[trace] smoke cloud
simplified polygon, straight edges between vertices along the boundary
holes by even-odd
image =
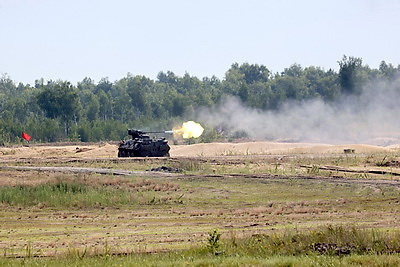
[[[390,82],[376,81],[365,87],[360,95],[343,95],[333,103],[327,103],[320,99],[298,102],[286,102],[278,111],[264,111],[247,107],[236,97],[231,96],[223,98],[219,105],[211,109],[200,109],[198,113],[200,120],[208,125],[232,134],[244,133],[249,137],[257,140],[311,142],[317,142],[335,144],[344,143],[360,143],[386,146],[384,145],[398,144],[400,139],[400,79]]]

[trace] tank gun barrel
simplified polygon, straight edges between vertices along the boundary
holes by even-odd
[[[175,133],[171,130],[165,131],[145,131],[132,129],[128,129],[128,135],[130,135],[134,138],[147,134],[172,134]]]
[[[168,130],[164,131],[149,131],[144,133],[152,133],[150,134],[158,133],[162,133],[169,134],[174,132],[171,130]]]

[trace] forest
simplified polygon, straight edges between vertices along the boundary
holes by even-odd
[[[40,143],[66,141],[75,141],[90,142],[120,140],[126,136],[128,128],[136,128],[144,130],[167,130],[187,120],[196,120],[196,111],[200,108],[211,108],[216,106],[227,96],[235,96],[247,107],[259,110],[276,110],[289,101],[305,101],[311,99],[320,99],[328,103],[338,101],[341,96],[361,94],[364,86],[378,79],[392,81],[400,77],[400,66],[381,61],[378,70],[363,64],[362,58],[348,56],[344,56],[338,61],[339,71],[329,70],[314,66],[304,67],[298,64],[293,64],[279,73],[273,73],[264,65],[244,63],[234,63],[226,72],[224,78],[210,77],[199,78],[186,73],[181,77],[176,75],[171,71],[159,72],[155,80],[141,75],[128,74],[115,82],[103,77],[98,83],[87,77],[75,85],[68,81],[60,80],[54,81],[36,80],[34,85],[14,82],[6,73],[0,77],[0,144],[22,143],[21,132],[25,132],[32,136],[32,142]],[[196,142],[209,142],[224,138],[215,128],[206,126],[205,134]]]

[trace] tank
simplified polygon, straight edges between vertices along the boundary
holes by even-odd
[[[169,152],[170,148],[167,141],[164,137],[156,139],[150,137],[148,133],[167,133],[170,131],[150,132],[146,132],[138,130],[128,129],[128,133],[132,138],[129,140],[124,140],[119,144],[118,151],[118,157],[169,157]]]

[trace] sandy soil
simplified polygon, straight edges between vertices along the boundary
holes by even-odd
[[[309,143],[287,143],[265,142],[245,142],[243,143],[207,143],[188,145],[171,145],[171,149],[170,153],[172,157],[203,157],[226,156],[255,155],[275,155],[298,154],[339,154],[344,153],[344,149],[354,149],[356,153],[379,153],[392,152],[398,150],[400,145],[393,145],[389,147],[384,147],[358,144],[336,145]],[[72,145],[56,146],[52,145],[44,146],[38,146],[34,145],[24,146],[0,147],[0,159],[20,158],[49,158],[62,157],[91,158],[96,157],[113,158],[117,157],[117,145],[105,143],[94,145]]]
[[[391,151],[395,148],[386,148],[377,146],[365,145],[333,145],[309,143],[287,143],[265,142],[248,142],[244,143],[224,143],[198,144],[182,146],[171,146],[171,156],[203,156],[207,157],[211,156],[242,155],[259,155],[306,154],[343,153],[344,149],[354,149],[356,153],[375,153],[389,151]]]

